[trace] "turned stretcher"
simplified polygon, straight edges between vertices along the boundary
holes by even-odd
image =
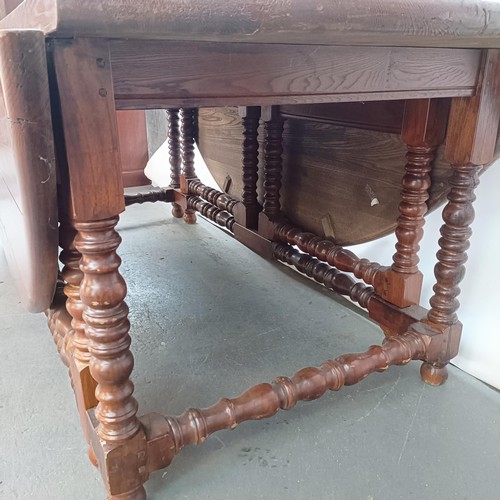
[[[168,466],[185,445],[202,443],[212,432],[233,427],[246,420],[261,419],[361,380],[370,373],[415,360],[422,361],[421,378],[436,386],[447,380],[446,365],[457,353],[462,327],[457,317],[459,284],[463,276],[478,175],[499,156],[500,86],[500,3],[488,1],[381,1],[372,6],[360,0],[348,2],[215,0],[208,2],[106,0],[25,0],[0,21],[0,208],[3,245],[25,306],[33,312],[45,311],[60,355],[69,368],[91,461],[99,466],[110,498],[145,499],[144,484],[152,471]],[[386,340],[360,354],[350,354],[249,389],[237,399],[223,399],[208,409],[190,409],[180,416],[139,415],[130,377],[133,369],[125,283],[119,272],[117,220],[127,204],[158,201],[173,203],[173,215],[194,224],[197,211],[232,232],[236,239],[265,257],[280,260],[360,304],[383,329]],[[152,193],[123,197],[116,109],[168,109],[171,185]],[[419,304],[422,279],[417,263],[425,214],[446,200],[436,268],[436,283],[428,311]],[[374,239],[394,230],[397,238],[394,260],[384,266],[358,257],[342,245]],[[194,168],[195,141],[219,184],[219,189],[201,184]]]

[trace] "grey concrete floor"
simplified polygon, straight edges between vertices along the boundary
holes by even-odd
[[[146,486],[150,499],[332,500],[459,499],[500,500],[500,434],[499,429],[500,393],[452,367],[447,385],[435,389],[420,382],[418,362],[370,376],[361,383],[263,421],[245,423],[233,431],[225,431],[210,437],[204,445],[186,448],[166,471],[155,472]],[[135,366],[133,377],[141,413],[154,412],[177,414],[190,406],[208,406],[221,397],[233,397],[253,384],[291,373],[304,366],[312,366],[343,353],[362,351],[383,338],[378,328],[348,305],[279,265],[265,261],[204,220],[192,227],[170,217],[170,208],[160,204],[130,207],[120,222],[122,271],[128,282]],[[105,496],[98,473],[89,463],[66,370],[57,355],[42,315],[29,315],[20,307],[4,258],[0,258],[0,499],[99,499]]]

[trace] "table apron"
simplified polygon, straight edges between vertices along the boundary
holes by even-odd
[[[110,40],[109,45],[115,98],[117,109],[146,109],[176,107],[192,107],[315,103],[473,96],[475,92],[483,51],[479,49],[326,46],[142,40]]]

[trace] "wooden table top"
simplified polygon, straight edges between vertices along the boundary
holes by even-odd
[[[51,36],[80,36],[157,38],[238,42],[339,45],[405,46],[424,47],[467,47],[500,48],[500,2],[487,0],[379,0],[373,3],[362,0],[164,0],[24,0],[13,12],[0,22],[0,29],[38,29]]]

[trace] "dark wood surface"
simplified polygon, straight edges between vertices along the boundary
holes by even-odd
[[[61,106],[61,114],[68,165],[68,187],[66,209],[71,220],[83,221],[95,219],[99,220],[119,214],[125,209],[121,173],[121,162],[108,47],[105,40],[93,40],[77,39],[75,40],[54,41],[50,48],[53,54],[56,77],[58,82],[58,96]]]
[[[499,51],[481,49],[500,46],[499,2],[414,0],[407,2],[330,2],[327,6],[311,0],[233,0],[187,3],[181,0],[141,3],[130,0],[27,0],[1,22],[1,26],[41,27],[53,37],[45,41],[49,51],[53,114],[57,131],[62,258],[67,304],[59,296],[48,314],[54,338],[69,369],[93,462],[98,463],[111,499],[145,499],[143,484],[152,471],[167,465],[184,445],[203,442],[210,433],[293,407],[299,400],[310,400],[359,381],[371,373],[415,359],[423,361],[422,378],[433,385],[445,382],[447,364],[457,353],[462,328],[456,317],[460,281],[464,274],[478,169],[493,159],[499,119]],[[270,247],[276,257],[364,306],[388,339],[363,353],[347,355],[252,388],[238,398],[226,399],[207,409],[190,409],[179,417],[148,415],[139,419],[131,378],[133,368],[125,283],[120,273],[118,215],[124,208],[116,109],[158,107],[183,108],[181,133],[170,135],[183,160],[179,189],[167,191],[194,223],[196,210],[237,234],[237,238],[266,255]],[[254,232],[245,217],[236,221],[230,213],[240,205],[230,196],[197,183],[193,163],[196,107],[212,105],[262,106],[264,183],[259,198],[265,203]],[[407,276],[417,276],[417,254],[431,158],[442,137],[447,102],[430,99],[453,97],[445,154],[453,172],[441,235],[434,295],[429,313],[413,302],[406,308],[391,293],[381,294],[378,277],[389,276],[387,287],[396,287]],[[397,113],[372,131],[373,120],[363,120],[359,113],[348,122],[345,108],[337,124],[317,115],[311,120],[289,116],[284,128],[278,104],[411,99],[401,120],[402,141],[395,132]],[[10,64],[20,45],[12,33],[0,36],[2,87],[6,103],[31,103],[30,112],[39,111],[49,132],[46,69],[38,59],[42,100],[36,86],[28,99],[23,64],[44,51],[43,35],[31,32],[25,36],[39,46],[16,65]],[[354,226],[374,238],[373,210],[382,212],[381,222],[398,219],[398,251],[389,275],[383,266],[358,257],[338,244],[340,221],[348,220],[347,236]],[[237,132],[234,181],[241,175],[242,118],[208,109],[211,125],[226,119],[230,125],[216,132],[233,148],[231,137]],[[246,123],[252,142],[246,160],[245,202],[255,207],[255,130]],[[42,157],[34,146],[44,132],[35,128],[36,137],[22,148],[15,135],[10,150],[30,155],[14,172],[30,172]],[[36,116],[15,113],[7,123],[22,130],[38,124]],[[305,232],[285,219],[321,222],[319,234]],[[439,159],[432,179],[440,193],[446,192],[446,183],[439,178]],[[340,271],[340,267],[365,280],[363,285]],[[404,174],[401,207],[396,197]],[[335,197],[335,210],[320,204]],[[200,146],[209,137],[200,129]],[[414,283],[395,294],[404,296]],[[28,198],[40,204],[38,195]]]
[[[483,70],[480,76],[478,90],[474,98],[470,100],[455,99],[452,109],[448,134],[448,145],[446,153],[448,161],[454,165],[472,163],[479,165],[484,165],[489,163],[498,156],[498,152],[500,145],[498,125],[500,114],[500,50],[490,50],[485,55],[485,61]],[[472,122],[472,126],[464,126]],[[495,136],[498,129],[498,137]]]
[[[336,125],[399,134],[402,127],[405,105],[405,100],[396,100],[394,101],[382,101],[338,103],[333,104],[329,103],[318,105],[286,105],[280,106],[280,112],[284,118],[292,118],[318,122],[331,123],[334,121]]]
[[[145,112],[140,110],[133,111],[121,111],[117,112],[117,122],[123,178],[123,187],[141,186],[150,184],[151,182],[144,174],[144,169],[149,158],[148,153],[148,149]]]
[[[284,212],[298,225],[319,235],[325,235],[325,223],[331,226],[331,234],[339,244],[351,244],[370,240],[387,233],[394,229],[398,214],[399,190],[404,168],[405,145],[398,135],[384,132],[375,132],[336,125],[334,119],[321,121],[309,120],[290,115],[285,122],[283,187],[281,201]],[[203,109],[199,115],[199,148],[206,163],[220,187],[228,175],[233,179],[228,193],[239,199],[243,187],[239,165],[242,125],[236,109]],[[435,183],[431,200],[431,208],[435,207],[438,200],[444,199],[446,180],[450,173],[448,165],[441,162],[434,172]],[[263,167],[261,161],[259,179],[259,200],[263,203],[262,194]],[[370,115],[370,105],[366,104],[366,114]],[[264,137],[259,137],[262,149]]]
[[[127,40],[110,41],[111,62],[113,69],[114,90],[118,109],[136,108],[235,105],[265,105],[299,103],[388,100],[422,97],[470,96],[474,93],[482,51],[471,49],[440,49],[369,47],[336,47],[301,45],[281,45],[240,43],[178,42]]]
[[[284,159],[283,185],[281,202],[285,213],[298,225],[317,234],[331,236],[340,244],[355,244],[375,239],[394,231],[399,213],[400,187],[404,171],[406,147],[400,136],[404,106],[402,102],[333,104],[319,111],[324,106],[285,106]],[[235,108],[202,109],[199,114],[199,147],[203,157],[219,186],[223,186],[228,175],[231,179],[229,194],[239,200],[243,186],[239,164],[241,155],[240,145],[243,126]],[[427,203],[428,211],[434,210],[445,201],[451,169],[444,157],[444,149],[441,145],[437,150],[431,173],[432,183]],[[386,116],[385,107],[392,118],[383,123],[383,128],[398,129],[398,133],[378,132],[377,116]],[[259,200],[262,204],[263,167],[261,161],[258,185]],[[354,109],[352,127],[344,127],[351,105]],[[500,158],[500,130],[493,157]],[[259,136],[262,157],[263,137]],[[331,227],[331,234],[324,234],[327,227]],[[360,107],[365,111],[363,116],[359,111]],[[335,106],[341,107],[338,115]]]
[[[500,28],[500,4],[495,1],[465,0],[413,0],[402,2],[387,0],[368,3],[364,0],[318,2],[314,0],[291,0],[286,2],[275,0],[234,0],[186,1],[178,0],[138,2],[134,0],[25,0],[17,10],[0,24],[0,28],[36,28],[60,36],[101,36],[212,40],[233,42],[400,46],[455,47],[500,47],[498,35]]]
[[[44,37],[39,31],[0,33],[0,78],[2,90],[0,97],[0,234],[5,252],[24,305],[32,312],[39,312],[49,307],[53,297],[57,277],[58,227],[56,184],[56,167],[52,129]]]
[[[486,55],[484,67],[480,77],[477,94],[471,99],[464,101],[458,98],[453,100],[451,109],[446,150],[446,156],[453,169],[453,174],[450,180],[451,189],[448,195],[448,203],[443,212],[444,224],[441,229],[440,248],[437,254],[438,263],[434,269],[437,281],[433,289],[435,295],[430,299],[431,309],[428,317],[433,322],[448,325],[454,324],[457,320],[459,285],[464,276],[470,237],[472,233],[470,226],[475,216],[473,205],[475,198],[474,191],[479,182],[478,175],[483,166],[494,158],[495,144],[498,149],[498,143],[495,132],[499,131],[500,115],[500,50],[490,50]]]

